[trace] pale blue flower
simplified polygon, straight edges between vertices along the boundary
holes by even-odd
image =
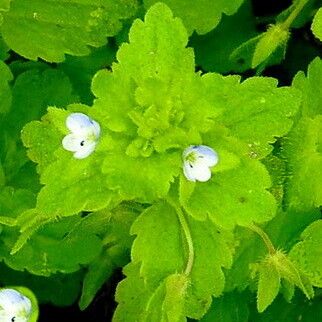
[[[208,181],[211,177],[211,172],[210,168],[214,166],[218,163],[218,154],[211,148],[207,146],[203,145],[197,145],[199,146],[193,145],[195,146],[190,146],[184,150],[183,155],[183,169],[185,177],[190,181],[197,181],[204,182]]]
[[[67,117],[66,122],[66,126],[71,133],[65,136],[62,141],[63,148],[69,151],[74,152],[74,157],[77,159],[82,159],[87,157],[94,151],[100,136],[100,125],[95,121],[90,118],[86,115],[82,113],[72,113]]]
[[[4,289],[0,290],[0,322],[28,322],[30,316],[32,311],[32,305],[30,299],[25,296],[21,293],[16,290],[7,288],[9,289]]]

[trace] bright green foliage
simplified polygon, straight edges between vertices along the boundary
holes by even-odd
[[[257,303],[257,308],[259,312],[263,312],[272,302],[278,294],[280,287],[280,276],[278,271],[275,266],[271,265],[267,262],[263,262],[258,268],[259,277],[258,280]]]
[[[259,75],[274,73],[275,68],[265,69],[283,56],[289,28],[303,26],[317,6],[313,1],[299,0],[275,19],[275,25],[259,36],[257,28],[271,22],[273,18],[255,19],[248,0],[237,13],[242,1],[165,1],[170,5],[144,0],[137,15],[145,19],[133,21],[125,20],[135,15],[136,1],[126,0],[112,1],[72,0],[37,1],[13,0],[0,3],[3,37],[11,50],[0,44],[0,57],[8,62],[0,64],[0,258],[0,285],[23,285],[32,289],[41,303],[49,301],[57,305],[69,305],[79,298],[79,308],[87,309],[108,279],[115,280],[114,271],[122,267],[125,277],[117,287],[114,321],[181,322],[191,319],[205,321],[270,321],[270,312],[299,299],[298,292],[315,302],[312,286],[321,287],[320,250],[321,238],[321,146],[322,66],[320,58],[310,64],[307,75],[298,72],[291,87],[286,85],[283,77],[279,87],[276,79]],[[66,124],[67,117],[74,112],[86,114],[100,125],[101,132],[93,152],[84,159],[76,159],[73,153],[64,149],[62,141],[70,132]],[[207,182],[192,182],[185,176],[183,154],[186,148],[196,145],[208,145],[218,154],[219,162],[211,168],[212,176]],[[33,59],[40,57],[48,61],[65,61],[60,64],[22,60],[14,51]],[[208,70],[225,73],[247,70],[253,64],[258,70],[235,75],[223,76]],[[118,33],[124,20],[126,26],[106,47],[106,37]],[[302,309],[295,308],[289,315],[299,321]],[[202,35],[218,25],[209,35],[188,37],[194,30]],[[187,45],[197,47],[197,68],[194,61],[194,51]],[[289,70],[286,84],[293,76]],[[220,21],[222,13],[230,15]]]
[[[247,143],[249,148],[249,157],[253,159],[259,159],[270,153],[273,150],[271,144],[275,142],[276,138],[282,136],[289,131],[292,124],[292,117],[297,112],[300,102],[299,91],[286,87],[281,87],[277,88],[277,82],[274,78],[254,77],[250,78],[241,83],[239,77],[224,77],[214,74],[205,76],[210,94],[209,94],[212,104],[224,108],[218,122],[222,122],[232,133],[235,136]]]
[[[313,34],[322,41],[322,8],[320,8],[317,12],[315,16],[311,27],[312,29]]]
[[[19,270],[26,269],[33,274],[47,276],[57,272],[63,272],[67,273],[77,271],[81,265],[89,263],[98,255],[101,250],[102,244],[101,240],[97,237],[90,227],[88,227],[86,233],[82,234],[78,232],[78,226],[83,224],[78,215],[61,221],[55,224],[49,224],[42,228],[32,236],[28,243],[14,255],[10,255],[10,251],[15,243],[17,236],[17,232],[13,232],[12,229],[7,229],[2,234],[2,238],[1,253],[4,258],[6,264],[14,269]]]
[[[1,31],[3,38],[9,47],[24,57],[35,60],[39,57],[50,62],[59,62],[64,60],[64,53],[80,56],[89,54],[89,46],[98,47],[106,43],[106,37],[115,35],[121,29],[121,21],[134,15],[137,5],[136,0],[101,1],[91,0],[57,0],[53,1],[29,0],[12,0],[9,11],[3,13],[3,22],[1,26]]]
[[[322,63],[320,59],[316,59],[309,65],[307,79],[303,73],[299,73],[295,78],[293,82],[294,86],[302,91],[303,95],[303,107],[298,121],[290,133],[284,146],[285,150],[284,154],[288,159],[290,168],[292,172],[292,176],[289,180],[287,186],[287,200],[289,207],[301,210],[304,209],[317,207],[322,204],[322,185],[321,180],[322,172],[322,153],[321,155],[322,143],[321,133],[322,125],[322,119],[321,115],[322,109],[322,93],[321,88],[322,80],[321,75],[322,67]]]
[[[259,312],[263,312],[272,302],[278,294],[282,277],[288,284],[288,288],[295,285],[301,289],[308,299],[312,298],[314,294],[312,285],[307,278],[295,264],[281,251],[276,251],[277,252],[267,255],[260,263],[253,265],[254,273],[258,273],[259,276],[257,294],[257,308]]]
[[[322,220],[317,220],[305,229],[301,236],[302,241],[296,244],[291,250],[290,255],[291,259],[295,262],[308,277],[310,281],[313,285],[318,287],[322,287],[322,252],[321,248],[322,238]]]
[[[199,76],[194,73],[194,67],[192,51],[185,48],[187,41],[186,31],[178,19],[173,19],[169,9],[160,4],[147,14],[145,23],[137,20],[132,27],[129,35],[130,43],[122,45],[117,55],[119,64],[113,66],[113,73],[106,71],[101,71],[93,78],[93,92],[99,98],[94,101],[93,112],[94,118],[107,126],[113,137],[118,141],[117,145],[111,153],[105,157],[103,170],[109,178],[107,183],[111,189],[119,188],[128,198],[136,197],[143,201],[149,201],[166,195],[174,176],[178,175],[181,165],[181,152],[165,152],[170,149],[177,148],[183,149],[193,142],[201,142],[200,133],[208,130],[211,123],[209,119],[219,112],[211,109],[209,104],[199,93],[206,90]],[[120,96],[119,92],[128,94]],[[119,133],[124,134],[121,140]],[[125,176],[128,181],[121,180]],[[205,114],[200,114],[201,109]],[[196,113],[196,105],[199,111]],[[140,171],[144,167],[144,172]]]
[[[142,319],[142,315],[148,321],[158,321],[148,318],[149,314],[153,314],[155,307],[163,308],[163,314],[169,314],[167,307],[163,302],[174,301],[165,290],[175,286],[170,283],[176,283],[178,290],[182,293],[179,297],[184,297],[185,308],[173,307],[178,313],[181,309],[185,317],[200,318],[208,308],[211,300],[211,295],[219,296],[223,290],[224,278],[221,267],[228,268],[231,264],[231,252],[224,238],[210,222],[198,222],[190,218],[189,222],[195,251],[195,258],[191,273],[174,275],[184,271],[188,255],[185,249],[185,241],[180,232],[180,224],[176,213],[172,207],[164,202],[150,207],[137,219],[132,227],[132,232],[137,235],[132,250],[132,262],[125,272],[128,278],[120,284],[117,294],[117,299],[120,304],[116,314],[116,321],[134,321]],[[133,283],[133,278],[137,279],[136,283],[138,288],[144,281],[147,292],[138,304],[137,300],[125,301],[137,289],[132,287]],[[155,304],[149,309],[149,302],[154,300]],[[130,319],[129,312],[136,312]],[[135,266],[140,265],[139,272]],[[157,240],[151,236],[158,236]],[[176,296],[172,291],[172,296]]]
[[[164,0],[163,2],[167,4],[174,13],[174,14],[182,19],[182,20],[190,35],[195,29],[198,34],[204,34],[216,27],[219,23],[223,14],[229,15],[233,15],[237,11],[241,4],[242,4],[243,0],[236,0],[226,1],[222,0],[218,1],[206,0],[197,0],[195,1],[191,0],[187,1],[175,0]],[[144,0],[145,7],[148,8],[152,5],[159,1],[155,0]]]

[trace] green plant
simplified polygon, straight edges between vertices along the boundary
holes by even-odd
[[[232,1],[229,6],[208,0],[201,4],[197,15],[191,15],[199,1],[184,4],[175,0],[161,3],[120,0],[111,3],[102,1],[56,1],[50,2],[13,0],[2,2],[2,59],[8,61],[8,48],[29,59],[43,58],[46,62],[23,61],[11,53],[11,63],[1,62],[0,140],[0,257],[2,261],[0,280],[3,284],[24,284],[34,291],[39,301],[70,305],[80,293],[79,284],[83,281],[79,307],[84,310],[116,268],[123,267],[125,277],[117,287],[114,321],[184,321],[188,318],[204,321],[246,321],[250,319],[270,321],[268,311],[291,301],[305,301],[297,288],[314,304],[322,286],[321,238],[322,155],[321,151],[322,61],[317,57],[309,64],[307,74],[298,71],[290,86],[278,86],[278,79],[259,75],[269,66],[282,60],[293,23],[300,27],[311,18],[318,6],[316,2],[299,0],[276,18],[276,23],[265,32],[241,44],[234,35],[226,44],[215,44],[231,56],[219,67],[221,73],[256,68],[257,76],[222,75],[208,68],[209,57],[223,54],[209,51],[205,60],[203,43],[212,35],[188,37],[195,30],[202,35],[218,25],[214,32],[225,36],[235,23],[250,15],[250,2],[246,1],[234,16],[242,1]],[[315,14],[312,29],[316,37],[321,37],[321,8]],[[205,73],[195,71],[194,51],[189,42],[194,48]],[[98,47],[106,44],[106,36],[117,36],[106,46],[90,50],[88,46]],[[298,316],[301,309],[295,307],[289,317]],[[246,26],[247,34],[254,35],[254,29]],[[22,28],[31,31],[24,40]],[[257,299],[257,312],[253,305],[255,292]],[[222,13],[232,15],[219,21]],[[202,21],[210,9],[213,15]],[[62,285],[59,292],[53,292],[57,285]],[[144,14],[144,19],[130,20]],[[242,66],[235,62],[243,59]]]

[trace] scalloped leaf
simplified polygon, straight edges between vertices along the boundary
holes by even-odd
[[[183,2],[179,0],[164,0],[163,2],[167,4],[175,14],[183,20],[185,26],[190,34],[195,30],[199,34],[205,34],[217,26],[219,23],[223,14],[230,16],[236,13],[241,4],[242,4],[243,0],[220,1],[204,0],[196,0],[198,1],[188,0]],[[158,1],[156,0],[144,0],[145,7],[148,8]]]
[[[301,235],[301,241],[294,245],[290,252],[290,257],[297,265],[306,275],[309,279],[312,284],[317,287],[322,287],[322,252],[321,248],[322,238],[322,220],[317,220],[310,225],[305,229]]]
[[[145,308],[153,298],[156,302],[149,310],[150,314],[154,307],[160,306],[164,297],[159,294],[165,285],[169,288],[170,278],[175,283],[179,283],[178,292],[180,289],[185,300],[183,315],[198,319],[205,313],[210,304],[212,295],[219,296],[224,288],[224,276],[221,267],[230,267],[232,259],[231,251],[227,244],[228,239],[219,233],[214,225],[209,222],[198,222],[189,217],[189,226],[191,231],[195,254],[191,273],[179,273],[184,271],[187,258],[186,246],[177,215],[173,208],[163,201],[149,208],[139,216],[133,225],[131,231],[137,235],[132,248],[132,262],[129,266],[133,268],[140,264],[139,277],[130,273],[127,279],[120,284],[117,297],[120,305],[116,312],[116,320],[125,320],[129,312],[136,312],[130,321],[135,320],[144,313]],[[138,286],[144,281],[147,290],[143,298],[139,300],[127,301],[127,299],[133,291],[132,284],[132,278],[138,278],[135,282]],[[171,306],[163,309],[163,314],[169,314]],[[128,274],[129,267],[124,273]],[[187,281],[189,286],[184,286]]]
[[[34,0],[16,0],[11,2],[10,9],[3,13],[3,22],[0,29],[4,40],[8,46],[22,56],[34,60],[41,58],[50,62],[60,62],[64,60],[64,55],[68,54],[80,56],[89,54],[90,51],[89,46],[98,47],[106,43],[106,37],[113,36],[118,33],[121,28],[123,20],[131,17],[135,14],[137,7],[137,0],[120,0],[111,2],[91,0],[63,0],[48,1]]]

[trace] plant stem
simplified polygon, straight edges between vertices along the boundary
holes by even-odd
[[[194,259],[194,249],[190,228],[186,219],[185,215],[182,210],[180,206],[177,205],[175,201],[168,197],[167,200],[170,205],[174,208],[176,212],[181,226],[184,233],[188,248],[188,257],[186,267],[184,272],[187,276],[191,273],[193,265]]]
[[[268,251],[271,255],[276,253],[276,250],[268,235],[259,227],[254,224],[252,224],[248,226],[248,227],[259,235],[262,239],[266,246],[268,250]]]
[[[298,4],[288,17],[281,25],[282,29],[287,30],[288,30],[293,22],[299,14],[308,1],[309,0],[300,0]]]

